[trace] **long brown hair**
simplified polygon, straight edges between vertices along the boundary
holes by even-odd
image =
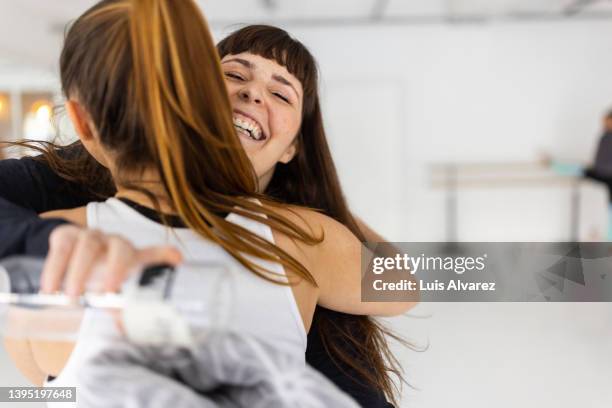
[[[280,215],[272,208],[276,205],[256,193],[256,176],[234,130],[231,110],[216,50],[206,23],[197,5],[191,0],[102,0],[77,19],[68,30],[60,60],[62,89],[67,98],[75,98],[82,105],[94,124],[101,144],[113,154],[117,170],[114,181],[118,185],[138,189],[155,199],[152,194],[123,175],[139,175],[147,168],[155,169],[159,174],[170,204],[186,225],[203,237],[219,244],[241,264],[265,279],[282,283],[282,278],[250,260],[249,256],[280,263],[299,277],[317,285],[313,277],[303,265],[280,248],[248,230],[225,219],[221,214],[233,212],[265,224],[294,238],[310,244],[318,243],[321,239]],[[71,161],[59,156],[57,149],[49,147],[45,149],[45,158],[59,174],[70,175],[88,162],[81,157]],[[269,206],[260,205],[251,199],[257,198]]]
[[[349,209],[342,190],[325,134],[318,92],[318,68],[314,58],[305,46],[280,28],[266,25],[250,25],[233,32],[217,45],[221,57],[247,52],[272,60],[284,67],[300,81],[304,90],[304,96],[301,127],[297,136],[297,154],[288,164],[278,163],[265,193],[285,203],[307,206],[318,209],[346,226],[363,242],[365,238]],[[408,344],[377,321],[367,316],[357,316],[339,313],[318,308],[313,325],[317,323],[323,344],[329,355],[363,379],[371,386],[381,389],[390,400],[397,404],[397,388],[393,381],[392,374],[402,383],[402,369],[388,346],[387,336]],[[342,343],[348,344],[350,348],[343,347]]]

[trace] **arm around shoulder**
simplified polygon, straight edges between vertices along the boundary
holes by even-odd
[[[369,251],[344,225],[327,216],[313,212],[307,212],[306,217],[308,223],[316,229],[322,229],[325,237],[321,243],[311,248],[309,256],[311,263],[312,272],[316,279],[319,287],[319,305],[329,309],[356,315],[391,316],[401,315],[414,306],[418,302],[365,302],[361,300],[362,266],[362,251]],[[365,258],[370,259],[370,255]]]

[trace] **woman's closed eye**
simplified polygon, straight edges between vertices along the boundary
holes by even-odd
[[[272,92],[273,96],[274,95],[285,102],[285,103],[290,104],[291,104],[289,98],[282,94],[278,92]]]
[[[244,81],[245,79],[243,76],[237,73],[233,72],[225,72],[225,76],[229,78],[241,81]]]

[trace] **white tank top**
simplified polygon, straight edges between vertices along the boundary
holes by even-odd
[[[87,223],[89,228],[101,230],[106,233],[119,235],[128,240],[138,248],[170,244],[181,250],[185,262],[211,262],[227,265],[232,269],[235,281],[233,287],[236,293],[232,295],[233,306],[230,329],[260,338],[278,347],[279,351],[287,354],[304,363],[305,357],[307,334],[292,290],[289,286],[271,283],[256,275],[241,265],[218,245],[204,239],[194,232],[185,228],[169,228],[149,218],[120,200],[113,198],[101,203],[90,203],[87,207]],[[78,386],[76,370],[82,360],[93,353],[108,340],[118,335],[112,319],[103,311],[87,310],[83,318],[76,345],[64,368],[58,377],[45,385],[54,387],[65,386]],[[273,243],[273,234],[269,226],[232,213],[226,219],[231,222],[241,226]],[[286,276],[282,265],[257,259],[252,260],[258,264],[275,273]],[[49,407],[73,407],[74,404],[49,403]]]

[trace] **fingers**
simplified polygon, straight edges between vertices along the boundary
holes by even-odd
[[[105,254],[106,244],[107,237],[100,232],[95,230],[81,229],[78,236],[77,241],[70,259],[66,273],[65,288],[66,295],[75,296],[79,296],[84,292],[85,286],[95,266]]]
[[[160,246],[158,247],[152,247],[139,250],[137,254],[138,260],[138,264],[141,265],[168,264],[175,266],[182,262],[182,253],[175,248],[170,246]]]
[[[49,240],[49,251],[44,265],[40,284],[42,292],[48,294],[53,293],[59,290],[72,255],[74,247],[79,236],[80,228],[73,226],[67,225],[58,227],[51,233]]]
[[[105,291],[114,292],[118,291],[131,270],[149,265],[160,264],[165,264],[176,265],[182,262],[182,254],[176,249],[169,246],[165,246],[151,247],[143,249],[136,249],[127,241],[120,237],[115,236],[110,239],[108,246],[108,257],[105,267],[106,270],[104,284]]]
[[[182,262],[182,254],[176,249],[169,246],[162,246],[137,249],[128,241],[119,236],[106,234],[99,231],[85,229],[74,226],[62,226],[55,229],[50,238],[50,247],[41,278],[41,289],[43,293],[53,293],[60,290],[63,282],[65,291],[68,295],[78,296],[83,293],[95,269],[101,268],[103,272],[102,281],[102,287],[104,291],[115,292],[119,290],[131,270],[137,267],[154,264],[165,264],[176,265]]]
[[[104,290],[108,292],[115,292],[119,290],[128,273],[137,263],[137,251],[128,241],[118,236],[109,236],[107,243],[107,254],[103,282]]]

